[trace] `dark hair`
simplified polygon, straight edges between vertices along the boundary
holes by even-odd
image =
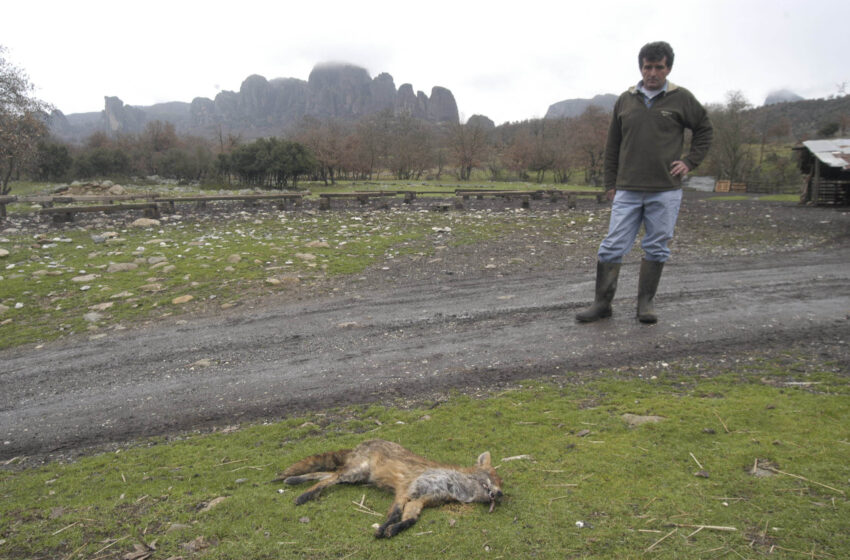
[[[663,60],[666,56],[666,64],[669,69],[673,67],[674,53],[672,48],[667,42],[661,41],[656,42],[652,42],[645,45],[640,50],[638,59],[639,63],[639,67],[642,67],[644,60],[655,62]]]

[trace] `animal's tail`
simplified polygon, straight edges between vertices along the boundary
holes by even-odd
[[[335,471],[342,467],[352,450],[350,449],[344,449],[323,453],[311,456],[301,460],[290,466],[276,477],[272,482],[284,480],[289,477],[301,475],[316,472],[330,472]]]

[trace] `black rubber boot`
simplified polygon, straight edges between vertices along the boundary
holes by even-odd
[[[594,303],[587,309],[575,315],[577,321],[587,323],[612,316],[612,308],[611,303],[614,297],[616,290],[621,263],[608,263],[598,262]]]
[[[639,278],[638,293],[637,318],[642,323],[652,324],[656,323],[658,319],[654,307],[654,299],[664,266],[664,262],[649,261],[645,259],[641,263]]]

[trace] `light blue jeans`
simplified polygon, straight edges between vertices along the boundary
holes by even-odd
[[[670,251],[667,245],[673,235],[682,199],[682,189],[657,192],[618,190],[613,201],[608,234],[599,247],[598,258],[601,263],[619,263],[632,247],[642,223],[646,231],[641,243],[647,261],[666,262],[670,255]]]

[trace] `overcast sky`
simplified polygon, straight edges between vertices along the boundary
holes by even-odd
[[[842,82],[850,94],[850,33],[845,32],[850,16],[850,3],[845,0],[687,0],[659,2],[525,0],[501,3],[476,0],[391,0],[292,0],[277,2],[253,0],[160,1],[10,1],[3,6],[0,45],[7,47],[6,59],[26,71],[39,96],[67,114],[103,110],[105,96],[117,96],[129,105],[145,106],[164,101],[190,101],[195,97],[214,97],[221,90],[237,91],[248,75],[307,79],[315,64],[331,61],[352,63],[366,68],[372,78],[383,71],[392,75],[397,88],[406,82],[429,95],[435,84],[452,90],[463,119],[481,113],[500,123],[544,116],[551,103],[603,93],[619,93],[638,81],[637,51],[646,41],[667,40],[677,53],[670,80],[691,89],[702,102],[723,102],[728,91],[739,89],[752,104],[761,105],[769,91],[786,88],[806,98],[836,95]]]

